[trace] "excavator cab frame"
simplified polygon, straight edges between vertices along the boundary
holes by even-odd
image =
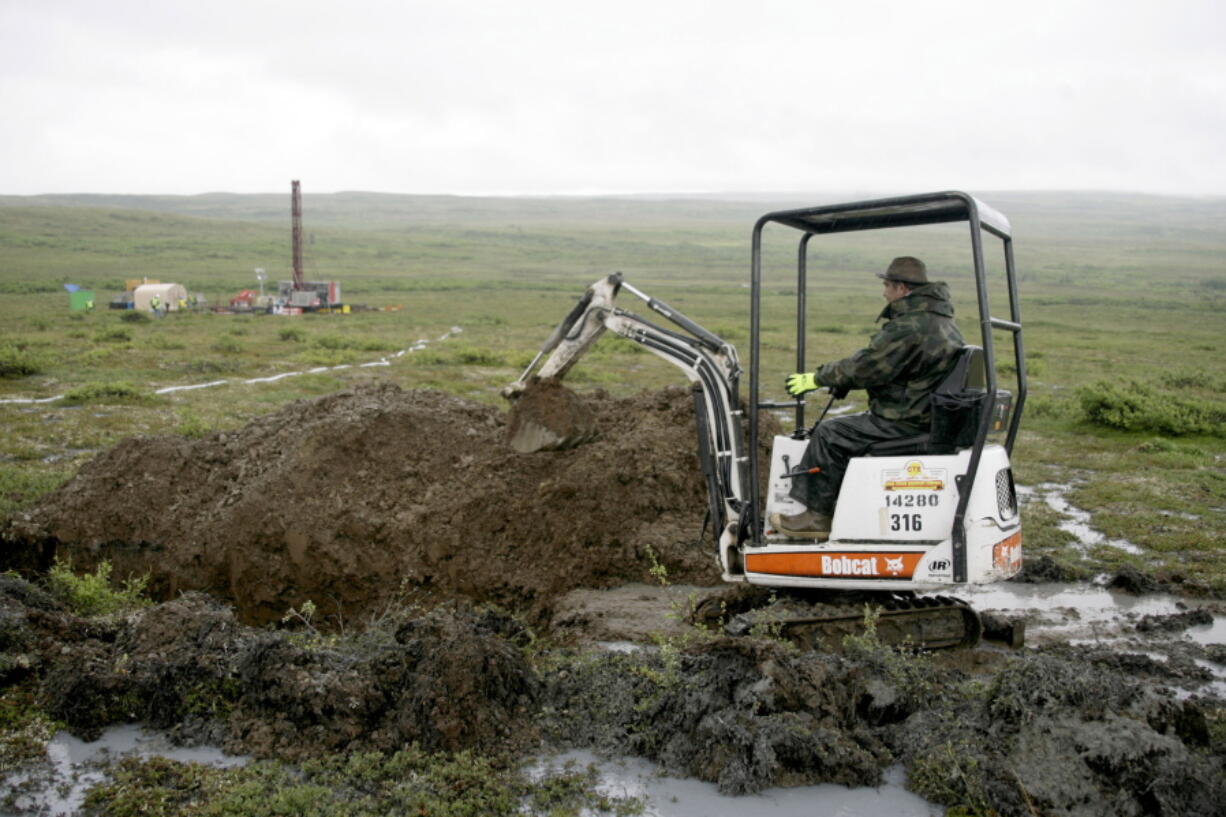
[[[965,222],[969,225],[971,256],[977,294],[985,395],[965,475],[958,477],[958,504],[953,519],[952,542],[953,582],[967,582],[967,550],[965,518],[977,471],[989,435],[1002,392],[998,392],[994,330],[1010,333],[1017,376],[1017,393],[1007,423],[1003,445],[1006,454],[1011,454],[1027,393],[1025,363],[1011,227],[1006,217],[964,192],[948,191],[772,212],[761,217],[754,226],[752,237],[750,338],[747,452],[759,451],[760,411],[794,407],[797,429],[804,427],[804,401],[763,401],[761,393],[761,358],[760,354],[763,232],[772,223],[800,230],[797,260],[796,371],[807,371],[805,338],[808,285],[808,250],[812,237],[847,232],[958,222]],[[1008,300],[1008,319],[993,316],[984,253],[984,233],[1001,240]],[[750,549],[766,546],[760,496],[743,507],[739,545]],[[747,456],[745,486],[760,486],[758,458]]]

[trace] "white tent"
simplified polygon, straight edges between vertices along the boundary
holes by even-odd
[[[138,286],[133,293],[134,309],[152,312],[150,304],[151,298],[155,295],[160,299],[159,308],[171,311],[177,311],[179,300],[187,298],[187,291],[182,285],[174,283],[157,283]]]

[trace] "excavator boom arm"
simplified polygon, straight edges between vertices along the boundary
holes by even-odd
[[[737,388],[741,371],[735,348],[665,303],[645,295],[624,282],[619,272],[595,282],[542,346],[540,352],[516,382],[503,389],[503,395],[513,402],[535,381],[561,379],[606,330],[635,343],[681,369],[694,388],[700,459],[709,489],[713,521],[720,530],[730,514],[737,514],[748,499],[745,492],[743,438]],[[673,322],[681,331],[668,330],[613,304],[622,287],[644,300],[650,308]],[[547,354],[539,369],[536,364]]]

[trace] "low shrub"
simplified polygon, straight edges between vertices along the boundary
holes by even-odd
[[[41,373],[44,367],[44,363],[41,357],[37,355],[21,344],[6,343],[0,346],[0,378],[21,378]]]
[[[47,576],[47,590],[79,616],[89,617],[129,611],[151,604],[150,600],[144,595],[149,579],[148,575],[137,578],[129,577],[117,589],[113,587],[111,577],[112,567],[109,561],[102,560],[93,573],[75,574],[71,562],[60,562],[57,558]]]
[[[148,341],[148,345],[152,348],[167,351],[183,350],[187,348],[186,344],[180,341],[167,338],[159,335],[152,338]]]
[[[227,335],[218,338],[210,347],[212,351],[224,354],[239,354],[244,351],[244,347],[241,341],[234,337]]]
[[[324,334],[318,336],[313,339],[313,345],[319,348],[333,350],[352,349],[354,344],[351,339],[335,334]]]
[[[319,348],[336,351],[343,350],[350,350],[372,352],[392,351],[399,347],[394,344],[390,344],[386,342],[373,339],[350,338],[334,334],[326,334],[315,337],[311,344]]]
[[[1212,461],[1213,457],[1211,453],[1200,447],[1193,445],[1178,444],[1171,440],[1161,437],[1149,439],[1135,448],[1138,453],[1156,455],[1156,459],[1161,462],[1167,467],[1196,467],[1208,461]]]
[[[179,368],[188,373],[211,374],[232,373],[238,371],[241,367],[240,362],[224,359],[201,359],[186,361],[180,364]]]
[[[1218,392],[1226,391],[1226,378],[1207,371],[1176,370],[1165,372],[1160,376],[1160,382],[1165,386],[1175,389],[1199,389]]]
[[[377,814],[503,817],[561,817],[565,815],[633,815],[645,813],[645,805],[639,797],[604,791],[597,767],[550,763],[536,771],[505,757],[487,757],[470,752],[430,754],[413,745],[393,753],[345,752],[306,761],[295,768],[274,760],[258,760],[242,766],[220,769],[156,757],[125,757],[112,766],[106,779],[91,788],[85,798],[84,811],[102,816],[183,814],[216,815],[307,815],[314,817],[346,817]]]
[[[301,328],[295,327],[282,328],[279,332],[279,337],[282,341],[299,343],[304,341],[306,337],[306,333]]]
[[[1055,419],[1068,418],[1077,415],[1077,406],[1072,400],[1049,395],[1032,395],[1027,398],[1024,409],[1026,417],[1046,417]]]
[[[294,359],[305,365],[330,367],[355,363],[358,359],[358,354],[352,350],[342,349],[309,348],[296,355]]]
[[[88,383],[70,390],[63,397],[61,402],[70,405],[79,405],[89,403],[141,402],[149,399],[133,385],[125,382],[114,382],[112,383]]]
[[[1143,431],[1169,436],[1181,436],[1203,434],[1226,437],[1226,407],[1206,401],[1161,392],[1146,384],[1131,380],[1127,381],[1100,381],[1077,391],[1081,409],[1086,420],[1095,425],[1127,431]]]
[[[478,347],[466,346],[457,346],[450,350],[455,361],[463,365],[475,365],[501,367],[507,365],[504,357],[490,350]]]
[[[133,324],[146,324],[151,322],[150,316],[143,311],[132,309],[124,311],[120,318],[121,321]]]
[[[182,436],[195,439],[201,438],[208,434],[211,430],[207,423],[197,414],[189,409],[183,409],[178,416],[179,421],[175,432]]]
[[[437,350],[436,349],[420,349],[407,356],[407,360],[411,365],[422,366],[437,366],[450,364],[451,360],[449,356]],[[531,359],[531,355],[524,358],[524,368]]]
[[[118,342],[127,343],[132,341],[132,334],[125,328],[119,327],[100,330],[94,336],[94,340],[98,342]]]

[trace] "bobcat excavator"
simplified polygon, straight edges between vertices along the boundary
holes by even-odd
[[[965,193],[953,191],[766,213],[757,221],[752,233],[748,399],[740,398],[742,363],[734,347],[663,302],[640,292],[616,272],[594,283],[555,330],[517,382],[502,390],[511,403],[510,444],[522,452],[570,447],[590,437],[579,398],[556,384],[605,330],[640,345],[681,369],[692,384],[698,435],[698,453],[709,496],[708,517],[716,530],[719,562],[725,582],[770,588],[789,602],[771,611],[769,625],[799,643],[833,645],[864,627],[866,601],[875,604],[874,626],[881,641],[930,649],[974,645],[984,633],[984,622],[965,602],[939,593],[965,585],[999,581],[1014,575],[1021,567],[1021,527],[1010,458],[1026,396],[1026,379],[1010,224],[1003,215]],[[765,522],[776,512],[788,514],[803,510],[789,495],[789,485],[814,427],[806,427],[804,397],[781,401],[763,400],[760,355],[763,231],[771,224],[798,230],[795,371],[809,371],[805,347],[808,246],[813,238],[844,232],[946,223],[967,222],[979,311],[980,344],[964,346],[953,369],[932,397],[932,422],[928,433],[878,444],[849,463],[826,541],[788,538]],[[985,234],[1001,240],[1009,318],[994,317],[990,307],[983,246]],[[794,411],[794,433],[773,436],[765,496],[760,496],[759,447],[763,411]],[[998,388],[994,336],[998,330],[1010,336],[1018,393]],[[634,295],[676,328],[659,325],[614,304],[622,291]],[[751,629],[761,611],[734,615],[728,629]],[[1020,646],[1020,625],[991,634]],[[783,383],[783,373],[771,371],[767,380]]]

